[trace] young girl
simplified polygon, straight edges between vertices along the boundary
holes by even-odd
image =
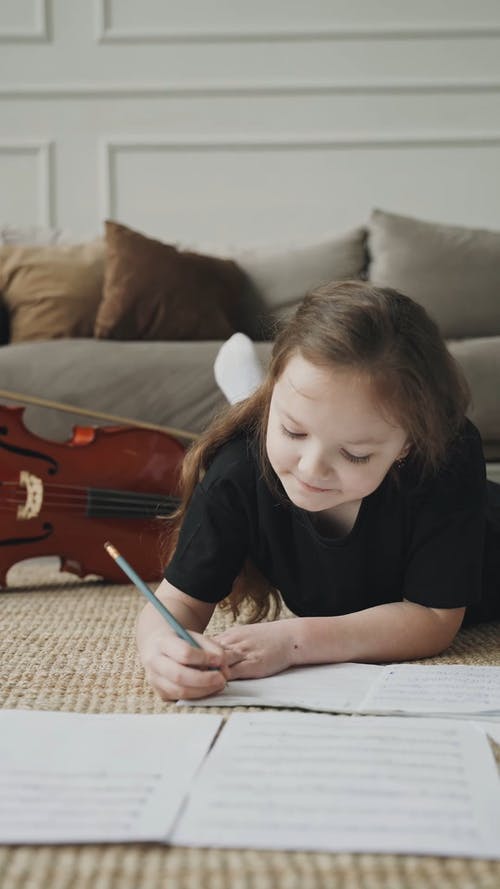
[[[157,594],[202,645],[198,650],[177,637],[149,603],[141,614],[138,626],[138,649],[148,680],[163,699],[196,698],[221,691],[227,679],[264,677],[294,665],[342,662],[391,662],[435,655],[448,647],[464,620],[500,618],[500,486],[490,485],[498,505],[489,504],[480,436],[466,416],[468,387],[433,322],[421,307],[400,293],[359,281],[327,285],[309,294],[275,342],[268,374],[254,394],[220,414],[187,454],[183,468],[183,503],[177,515],[175,549]],[[236,616],[244,599],[252,605],[251,621],[278,616],[279,594],[296,617],[235,625],[213,638],[202,636],[217,603],[225,598]]]

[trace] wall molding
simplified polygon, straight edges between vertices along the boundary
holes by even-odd
[[[246,96],[267,96],[271,97],[311,95],[390,95],[459,94],[495,93],[500,91],[500,81],[468,80],[434,80],[430,81],[388,81],[293,83],[233,83],[229,84],[217,83],[158,84],[118,83],[73,83],[56,84],[52,83],[18,84],[0,88],[0,99],[29,99],[50,98],[57,99],[128,98],[132,99],[149,98],[220,98]]]
[[[289,28],[275,27],[250,29],[234,28],[211,30],[207,28],[189,28],[178,30],[161,27],[153,30],[145,29],[130,31],[121,31],[112,25],[110,0],[95,0],[95,38],[98,43],[195,43],[258,42],[297,42],[320,41],[363,40],[465,39],[481,39],[500,36],[500,25],[482,24],[436,24],[431,22],[411,27],[396,22],[386,25],[372,25],[368,27],[354,25],[319,28],[305,28],[297,26]]]
[[[50,38],[50,30],[48,4],[48,0],[33,0],[34,8],[34,24],[33,29],[17,31],[4,29],[0,28],[0,43],[35,42],[49,42]]]
[[[36,224],[42,227],[50,228],[56,226],[55,199],[54,153],[54,143],[50,141],[35,141],[29,140],[18,142],[4,141],[3,139],[0,143],[0,154],[11,154],[16,157],[20,155],[33,155],[36,163],[37,179],[37,213]]]
[[[180,137],[149,136],[109,137],[100,141],[99,178],[99,204],[102,218],[115,217],[117,207],[117,191],[116,158],[119,153],[142,152],[182,152],[187,151],[200,152],[277,151],[281,152],[356,149],[362,150],[424,148],[485,148],[500,145],[500,130],[495,132],[460,132],[445,134],[432,133],[426,134],[374,136],[370,135],[345,135],[333,136],[326,134],[306,138],[295,134],[277,137],[231,136],[215,138],[204,135]]]

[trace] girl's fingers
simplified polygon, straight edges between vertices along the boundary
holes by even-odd
[[[205,637],[211,639],[217,643],[221,646],[225,648],[237,644],[239,640],[238,635],[235,634],[235,630],[232,629],[211,637]]]
[[[228,673],[228,680],[241,679],[255,679],[267,675],[265,672],[261,672],[256,664],[255,660],[241,660],[229,668]]]
[[[181,698],[198,698],[217,693],[223,690],[226,680],[221,670],[202,670],[185,666],[162,658],[155,665],[151,670],[148,679],[153,686],[165,699],[174,700]]]
[[[195,647],[176,636],[170,635],[163,637],[161,648],[161,653],[183,665],[205,669],[212,667],[218,667],[225,664],[225,656],[224,649],[218,644],[209,639],[198,634],[193,634],[193,638],[199,643],[200,648]]]
[[[205,697],[210,694],[215,692],[197,692],[192,689],[180,689],[174,684],[163,677],[149,677],[150,684],[160,697],[164,701],[174,702],[180,699],[195,699],[199,697]]]
[[[165,631],[155,636],[142,659],[148,680],[164,700],[176,700],[180,698],[194,699],[221,692],[225,685],[228,677],[228,670],[225,651],[219,643],[198,633],[192,633],[193,637],[200,647],[194,646],[169,631]]]
[[[228,668],[232,668],[235,664],[239,663],[244,660],[245,660],[246,656],[245,652],[241,649],[235,646],[233,647],[227,647],[224,649],[225,655],[225,664]]]

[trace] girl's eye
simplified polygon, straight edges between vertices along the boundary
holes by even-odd
[[[360,464],[367,463],[370,459],[371,455],[361,456],[357,456],[353,455],[346,451],[343,451],[343,456],[349,461],[353,463]]]
[[[299,433],[293,432],[287,429],[285,426],[281,425],[281,429],[283,433],[284,434],[289,437],[293,439],[301,438],[304,437],[304,433]]]

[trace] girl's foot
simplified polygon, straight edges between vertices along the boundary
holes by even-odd
[[[219,387],[229,402],[233,404],[243,400],[253,393],[262,381],[264,374],[251,339],[239,331],[228,339],[219,350],[214,363],[214,376]]]

